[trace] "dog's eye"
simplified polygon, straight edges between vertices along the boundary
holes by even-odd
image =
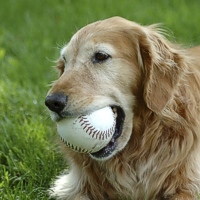
[[[65,56],[62,56],[63,59],[66,64],[66,60]]]
[[[99,63],[103,62],[109,58],[110,58],[110,55],[107,54],[103,52],[96,52],[94,55],[93,59],[92,59],[94,63]]]

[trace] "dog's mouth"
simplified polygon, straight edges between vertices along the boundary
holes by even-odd
[[[98,151],[93,153],[90,153],[91,157],[95,159],[102,160],[107,158],[113,153],[117,146],[117,139],[121,136],[123,128],[124,121],[125,117],[125,114],[122,108],[118,106],[111,106],[112,109],[116,118],[116,122],[115,131],[113,135],[113,136],[110,141],[105,147]]]

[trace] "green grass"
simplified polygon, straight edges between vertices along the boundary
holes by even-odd
[[[121,0],[94,1],[88,0],[37,0],[33,1],[29,0],[7,0],[1,1],[0,8],[0,120],[0,199],[5,200],[22,200],[49,199],[46,191],[49,187],[53,179],[67,166],[62,160],[62,156],[59,152],[54,140],[56,133],[54,125],[49,118],[47,110],[44,105],[44,99],[48,89],[47,85],[57,77],[51,67],[54,63],[50,62],[59,56],[59,50],[75,31],[90,22],[116,15],[119,15],[145,25],[155,23],[163,23],[172,36],[172,40],[191,46],[200,43],[200,28],[199,24],[200,16],[199,12],[200,4],[199,0],[162,0],[149,1],[145,0],[129,0],[125,1]]]

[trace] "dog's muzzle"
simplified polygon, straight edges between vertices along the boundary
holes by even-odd
[[[56,94],[48,95],[45,100],[45,104],[49,109],[50,110],[57,113],[57,114],[61,114],[59,113],[64,109],[67,104],[68,98],[66,95],[59,93],[54,93]]]

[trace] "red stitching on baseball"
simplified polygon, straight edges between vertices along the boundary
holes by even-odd
[[[86,127],[87,129],[87,124],[83,124],[85,125],[83,129],[84,131]]]
[[[83,129],[83,130],[87,131],[85,132],[93,137],[91,138],[95,138],[101,140],[102,140],[106,139],[111,136],[111,134],[115,129],[115,120],[113,122],[112,127],[111,127],[108,129],[104,131],[98,130],[97,131],[95,127],[93,127],[93,126],[88,119],[86,115],[85,115],[78,117],[79,121],[79,122]],[[114,114],[113,112],[113,118],[115,119]]]
[[[96,139],[98,139],[98,134],[100,133],[95,134],[96,132],[94,130],[94,134],[96,135]]]
[[[95,133],[93,133],[92,138],[94,138],[95,137]],[[98,138],[96,138],[96,139],[97,139]]]
[[[80,124],[83,120],[82,117],[79,121]]]
[[[86,133],[89,132],[88,134],[90,135],[91,134],[93,129],[92,130],[92,126],[88,127],[88,129],[86,131]]]

